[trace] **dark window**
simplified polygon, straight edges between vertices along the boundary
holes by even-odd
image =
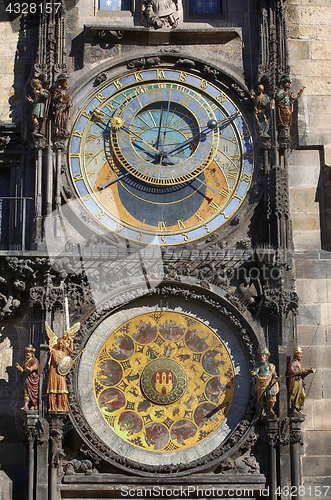
[[[190,0],[190,13],[193,14],[221,14],[222,12],[221,1],[223,0]]]
[[[99,10],[114,11],[130,11],[131,9],[131,0],[100,0],[99,3]]]

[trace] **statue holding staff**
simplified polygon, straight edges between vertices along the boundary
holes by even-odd
[[[24,378],[24,405],[20,410],[38,410],[39,379],[40,377],[40,369],[38,360],[34,357],[35,350],[32,345],[28,345],[25,349],[26,356],[22,366],[16,363],[16,368],[23,374]]]
[[[273,409],[276,402],[276,396],[279,391],[279,386],[278,382],[279,378],[277,375],[275,365],[269,362],[270,351],[265,346],[261,351],[261,364],[254,371],[250,371],[252,376],[256,377],[256,383],[257,401],[263,410],[263,415],[275,416],[274,409]]]
[[[49,365],[49,371],[47,387],[47,392],[49,395],[49,411],[62,412],[68,412],[67,399],[68,391],[65,376],[66,371],[63,373],[61,369],[66,360],[64,358],[69,357],[73,350],[73,337],[80,327],[80,323],[76,323],[69,329],[64,331],[62,338],[58,338],[45,321],[46,332],[49,338],[49,348],[50,352]]]
[[[293,352],[293,357],[288,367],[287,376],[289,383],[288,387],[289,391],[289,408],[291,412],[296,413],[302,414],[302,409],[303,409],[306,397],[306,391],[305,393],[306,383],[304,378],[311,373],[314,373],[315,370],[311,367],[310,369],[303,369],[300,362],[302,358],[303,354],[302,347],[296,346]]]

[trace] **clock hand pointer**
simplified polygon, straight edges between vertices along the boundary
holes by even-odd
[[[131,134],[138,138],[140,141],[159,154],[161,154],[159,150],[155,148],[143,139],[137,134],[132,131],[130,131],[127,127],[123,126],[121,128],[130,135]]]
[[[232,122],[239,114],[239,112],[238,112],[233,115],[232,115],[228,118],[221,120],[209,120],[207,127],[200,132],[196,134],[191,138],[185,141],[181,144],[176,146],[172,149],[164,154],[164,156],[166,156],[170,155],[175,152],[182,147],[183,147],[189,144],[196,138],[207,131],[208,129],[209,131],[213,130],[221,125],[223,125],[221,129],[223,129],[222,130]]]
[[[215,194],[216,195],[220,194],[218,193],[220,192],[216,190],[200,179],[198,178],[200,177],[196,177],[196,179],[195,177],[192,183],[196,180],[203,184],[204,185],[209,189],[213,191]]]
[[[115,183],[124,178],[130,174],[130,172],[126,172],[125,174],[122,174],[116,178],[111,181],[107,183],[101,183],[101,189],[99,188],[98,190],[103,190],[110,186],[111,185]]]
[[[161,103],[160,120],[160,122],[158,132],[157,138],[156,147],[159,148],[159,144],[161,131],[162,121],[163,112],[162,103]]]

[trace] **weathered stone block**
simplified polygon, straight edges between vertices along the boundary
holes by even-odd
[[[331,58],[331,41],[312,41],[311,44],[311,59],[323,59],[330,60]]]
[[[321,246],[320,235],[320,231],[294,231],[293,233],[294,245],[295,249],[319,249]]]
[[[331,311],[331,303],[325,303],[321,304],[321,324],[324,325],[330,325],[331,319],[331,315],[330,317]]]
[[[323,395],[322,378],[322,370],[318,369],[317,370],[315,374],[311,374],[307,376],[306,383],[306,390],[307,398],[313,399],[317,399],[317,400],[321,399]],[[307,361],[303,367],[305,368],[306,367],[311,368],[309,367],[315,363],[309,363]],[[320,428],[317,424],[315,428]],[[316,368],[316,363],[315,366]]]
[[[331,410],[331,399],[322,399],[314,401],[314,407],[314,419],[315,429],[322,430],[331,430],[331,422],[330,418]],[[331,466],[331,461],[330,464]]]
[[[330,78],[318,77],[308,77],[304,79],[304,85],[306,86],[305,91],[305,96],[321,96],[325,95],[329,96],[331,88],[331,82]],[[326,143],[326,141],[323,142]]]
[[[323,133],[325,133],[331,130],[331,114],[322,114],[319,116],[315,114],[311,114],[310,119],[310,123],[312,130],[321,129],[323,129]]]
[[[308,214],[292,213],[292,223],[293,231],[320,231],[320,220],[319,213],[306,213]]]
[[[323,393],[323,398],[326,399],[331,399],[331,386],[330,382],[331,378],[331,368],[323,368],[322,373]]]
[[[312,301],[313,303],[318,302],[323,303],[328,301],[328,293],[330,290],[330,280],[325,280],[321,279],[319,280],[312,280],[311,284],[312,296]]]
[[[297,60],[306,60],[310,58],[310,42],[301,40],[289,40],[288,44],[289,46],[289,50],[290,58]]]
[[[290,202],[291,212],[301,212],[305,213],[310,212],[319,212],[319,205],[316,199],[316,188],[299,188],[291,187],[290,190]]]
[[[4,500],[12,500],[13,496],[13,487],[11,479],[8,477],[4,471],[0,470],[0,498]]]
[[[320,165],[302,166],[298,166],[294,165],[289,167],[289,187],[317,187],[320,174]],[[304,162],[307,164],[308,159]]]
[[[303,468],[303,473],[308,476],[326,476],[331,475],[331,462],[330,457],[324,457],[320,456],[316,457],[311,457],[307,456],[302,458]]]
[[[314,113],[318,114],[323,113],[331,113],[331,96],[310,96],[308,99],[308,105],[311,112]],[[318,157],[318,151],[314,151],[315,155]],[[320,163],[319,158],[318,158],[317,159],[318,163],[315,164],[317,165],[321,164]],[[291,162],[292,164],[292,159]]]
[[[300,7],[300,10],[295,6],[288,6],[286,10],[288,24],[316,25],[331,25],[331,11],[328,4],[328,6],[317,8],[314,6]]]
[[[310,455],[330,455],[331,460],[331,431],[307,431],[305,434],[305,443],[306,453]]]
[[[303,430],[307,431],[308,430],[313,430],[315,429],[314,420],[314,401],[309,399],[306,399],[304,408],[304,412],[306,416],[305,420],[303,424]]]
[[[324,6],[329,6],[330,4],[329,0],[302,0],[301,3],[303,5],[314,5],[318,7],[316,8]]]
[[[319,325],[321,324],[320,311],[320,306],[319,304],[313,305],[308,305],[300,304],[298,316],[298,325]]]
[[[288,26],[288,34],[289,38],[298,39],[304,38],[305,39],[315,39],[316,37],[316,28],[317,27],[313,26],[295,25],[292,25]]]
[[[316,167],[320,165],[319,152],[315,150],[293,150],[289,156],[290,169],[293,165],[302,167],[303,166],[314,166]],[[317,98],[323,101],[320,105],[322,111],[326,110],[323,107],[324,102],[324,98]],[[330,110],[331,108],[331,101],[330,103]]]
[[[305,305],[310,304],[312,304],[313,300],[312,299],[312,295],[311,284],[312,280],[302,279],[297,279],[296,284],[296,289],[299,295],[300,301],[304,303]]]
[[[291,73],[294,77],[299,78],[302,80],[307,76],[308,72],[308,66],[309,60],[300,60],[296,61],[291,58]]]
[[[308,278],[315,279],[326,279],[331,277],[331,267],[328,260],[308,259],[301,259],[296,258],[295,260],[296,274],[297,278],[308,279]]]
[[[331,27],[329,26],[317,26],[316,33],[317,39],[320,40],[331,40]]]
[[[318,60],[314,61],[309,61],[308,66],[308,76],[320,76],[327,77],[331,75],[330,60],[331,59],[323,61]],[[329,125],[330,127],[330,123],[329,121]]]
[[[298,344],[301,346],[311,346],[326,345],[331,344],[331,335],[328,335],[327,331],[327,327],[323,325],[318,326],[314,325],[315,326],[311,326],[299,325],[298,328]],[[300,294],[299,293],[299,298],[303,301]],[[305,280],[299,280],[303,282]]]

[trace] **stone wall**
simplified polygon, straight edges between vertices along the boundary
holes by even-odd
[[[303,483],[306,487],[318,485],[331,486],[331,423],[330,419],[331,405],[331,325],[331,256],[330,252],[320,251],[312,252],[296,252],[295,263],[297,282],[297,288],[300,298],[300,302],[298,322],[298,334],[299,344],[303,347],[304,353],[301,365],[305,368],[315,367],[318,371],[306,378],[307,388],[307,397],[305,408],[306,420],[304,424],[305,435],[304,454],[302,458],[303,472]],[[331,498],[330,490],[325,498]]]
[[[306,378],[308,394],[305,407],[306,419],[304,426],[305,432],[305,441],[302,460],[303,472],[302,484],[306,486],[306,498],[317,497],[319,492],[314,490],[315,486],[321,486],[322,496],[326,491],[322,486],[331,486],[331,387],[330,383],[331,367],[331,308],[330,304],[331,292],[331,253],[318,249],[330,247],[331,223],[328,204],[330,175],[328,166],[331,162],[331,7],[330,0],[288,0],[286,7],[289,41],[289,50],[291,73],[293,79],[292,90],[297,91],[303,84],[306,88],[298,106],[298,145],[300,149],[290,154],[289,182],[290,188],[290,201],[294,240],[296,252],[295,261],[297,285],[300,301],[298,324],[298,342],[304,349],[302,364],[304,368],[316,367],[318,372]],[[327,493],[326,498],[331,498],[331,488]]]
[[[0,80],[0,123],[12,123],[13,119],[11,108],[11,104],[15,100],[14,81],[14,74],[15,56],[19,35],[19,25],[20,27],[19,18],[11,22],[0,22],[0,65],[1,69]],[[0,20],[1,18],[1,7],[0,10]]]

